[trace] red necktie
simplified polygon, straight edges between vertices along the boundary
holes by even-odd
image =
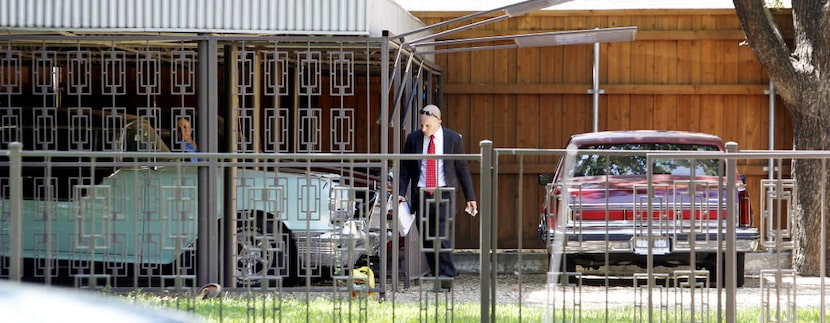
[[[426,164],[427,162],[426,183],[426,188],[433,188],[437,187],[437,160],[433,159],[427,159]],[[430,135],[430,140],[428,146],[427,154],[436,154],[434,140],[434,135]],[[430,190],[431,191],[427,191],[431,193],[434,191]]]

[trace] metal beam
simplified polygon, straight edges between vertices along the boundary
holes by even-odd
[[[465,25],[410,41],[408,44],[414,44],[463,30],[466,30],[487,23],[491,23],[512,17],[523,15],[538,10],[573,0],[529,0],[509,5],[456,18],[420,28],[390,37],[396,39],[402,39],[407,36],[435,29],[441,27],[487,15],[504,10],[504,15],[485,20],[483,23],[474,23]]]
[[[602,28],[595,29],[551,32],[472,38],[437,41],[411,45],[414,47],[433,46],[445,46],[465,44],[499,42],[513,42],[511,43],[473,47],[449,48],[436,50],[416,51],[416,55],[425,55],[443,53],[482,50],[505,49],[540,47],[583,44],[633,41],[637,30],[637,26],[630,26],[626,27]]]

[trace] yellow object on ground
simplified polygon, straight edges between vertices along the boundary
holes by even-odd
[[[367,266],[354,269],[352,275],[356,286],[362,285],[367,288],[375,288],[375,279],[373,271]],[[375,293],[370,291],[369,290],[368,295],[371,299],[375,299]],[[354,298],[358,297],[358,292],[352,292],[352,297]]]

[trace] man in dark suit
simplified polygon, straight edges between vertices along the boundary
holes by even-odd
[[[419,217],[426,219],[426,229],[419,225],[424,248],[433,248],[432,241],[440,239],[442,252],[437,253],[437,265],[435,252],[426,252],[429,266],[433,277],[444,277],[449,279],[441,281],[443,289],[451,289],[451,279],[456,276],[456,270],[451,255],[451,244],[447,230],[452,229],[447,222],[448,212],[454,212],[445,201],[451,201],[451,194],[446,191],[441,191],[441,187],[461,187],[466,199],[466,210],[473,215],[477,213],[476,197],[467,160],[440,159],[434,160],[426,159],[424,160],[403,160],[401,168],[399,186],[399,200],[404,201],[407,190],[411,189],[411,208]],[[441,111],[436,105],[427,105],[420,112],[419,121],[422,128],[407,135],[403,152],[411,154],[465,154],[462,136],[458,133],[441,125]],[[424,190],[424,203],[427,207],[422,217],[420,206],[420,194]]]

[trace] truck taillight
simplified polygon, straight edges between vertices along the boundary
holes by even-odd
[[[556,215],[558,212],[558,206],[561,193],[561,186],[555,186],[548,190],[549,194],[547,196],[546,202],[544,207],[546,212],[545,213],[547,216],[547,224],[549,228],[554,228],[556,225]]]
[[[739,204],[739,226],[744,227],[751,226],[753,221],[750,203],[750,199],[747,190],[743,189],[738,192]]]

